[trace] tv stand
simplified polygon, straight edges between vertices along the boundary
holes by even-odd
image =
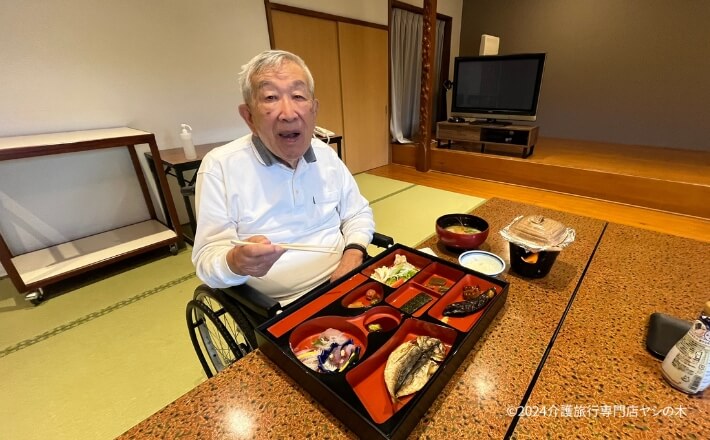
[[[481,153],[484,153],[486,145],[501,145],[514,146],[522,148],[522,158],[526,158],[532,155],[539,131],[538,126],[518,125],[510,125],[504,126],[488,124],[465,124],[446,122],[442,121],[437,123],[437,146],[442,148],[442,140],[448,141],[446,145],[451,146],[451,141],[460,141],[480,144]]]
[[[479,119],[469,122],[469,124],[474,125],[481,125],[502,126],[507,126],[512,125],[512,122],[508,121],[504,121],[495,119]]]

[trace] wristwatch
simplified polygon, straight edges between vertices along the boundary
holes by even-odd
[[[365,247],[357,243],[350,243],[352,244],[348,244],[344,247],[343,252],[344,252],[350,249],[356,249],[362,252],[363,256],[363,257],[367,257],[367,251]]]

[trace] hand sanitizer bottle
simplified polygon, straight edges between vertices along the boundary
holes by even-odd
[[[662,373],[666,380],[674,387],[688,394],[702,393],[710,384],[710,300],[704,306],[699,318],[693,324],[691,328],[685,336],[673,346],[666,356],[662,364]]]
[[[186,158],[191,160],[197,158],[196,150],[193,143],[191,134],[192,130],[191,126],[187,124],[181,124],[182,130],[180,134],[181,142],[182,147]]]

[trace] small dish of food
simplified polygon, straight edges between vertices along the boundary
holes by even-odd
[[[436,220],[436,232],[442,244],[453,249],[464,250],[476,249],[487,240],[489,232],[489,225],[483,218],[469,214],[447,214],[440,217]]]
[[[377,265],[370,266],[361,272],[365,275],[389,287],[398,288],[419,272],[422,268],[430,263],[430,260],[417,255],[402,251],[390,255],[382,260]]]
[[[342,372],[356,363],[363,355],[367,348],[367,332],[355,324],[342,317],[326,316],[306,321],[293,331],[289,339],[291,349],[298,360],[309,368],[319,373],[337,373]]]
[[[459,265],[490,276],[496,276],[501,274],[506,268],[506,262],[500,257],[490,252],[476,250],[463,252],[459,257]]]
[[[368,308],[377,305],[383,300],[384,294],[383,288],[381,284],[374,281],[365,284],[355,289],[344,297],[341,302],[344,307],[353,309]]]

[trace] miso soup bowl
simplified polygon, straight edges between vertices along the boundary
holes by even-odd
[[[485,219],[469,214],[447,214],[440,217],[436,220],[436,233],[441,243],[448,247],[460,250],[469,250],[478,248],[487,239],[489,232],[489,225]],[[469,234],[453,232],[445,229],[452,226],[465,226],[477,229],[481,232]]]

